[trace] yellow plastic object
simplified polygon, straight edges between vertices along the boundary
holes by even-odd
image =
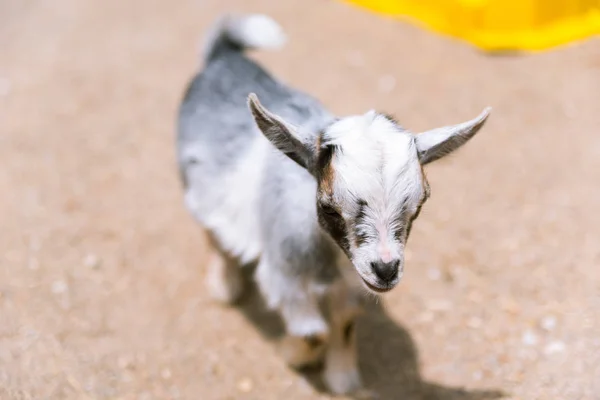
[[[400,17],[406,17],[431,30],[465,40],[484,50],[493,51],[538,51],[586,38],[600,33],[600,0],[345,0],[379,13]]]

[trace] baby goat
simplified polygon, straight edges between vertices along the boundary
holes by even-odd
[[[204,69],[190,83],[180,108],[178,123],[178,160],[185,193],[185,205],[207,232],[213,251],[208,271],[208,288],[215,298],[228,303],[234,302],[243,292],[239,266],[257,261],[255,279],[268,306],[279,311],[288,334],[281,342],[282,355],[291,366],[299,367],[324,360],[324,381],[334,393],[347,393],[361,387],[355,349],[354,321],[361,308],[361,296],[368,292],[383,293],[395,287],[401,279],[404,266],[403,253],[412,224],[429,195],[429,187],[422,167],[457,149],[477,133],[487,119],[489,109],[470,121],[417,134],[407,131],[389,116],[373,111],[360,115],[338,118],[326,110],[317,100],[280,82],[243,54],[246,48],[277,48],[285,42],[285,35],[277,23],[262,14],[223,18],[213,29],[205,46]]]

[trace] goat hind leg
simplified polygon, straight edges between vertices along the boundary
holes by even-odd
[[[207,232],[208,241],[211,252],[207,270],[206,283],[209,293],[213,299],[225,304],[233,304],[238,300],[243,291],[243,281],[239,265],[236,260],[223,250],[221,246],[210,232]]]

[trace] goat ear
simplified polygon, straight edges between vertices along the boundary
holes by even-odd
[[[491,109],[492,108],[488,107],[477,117],[469,121],[459,124],[435,129],[421,133],[416,135],[416,142],[419,159],[422,165],[435,161],[449,154],[459,148],[475,135],[482,127],[488,118]]]
[[[296,127],[266,109],[260,102],[256,94],[252,93],[248,97],[248,106],[258,127],[263,134],[275,147],[304,168],[308,168],[312,158],[312,152],[309,145],[304,143]]]

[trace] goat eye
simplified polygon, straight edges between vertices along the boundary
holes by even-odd
[[[332,207],[328,205],[322,205],[321,208],[324,213],[330,215],[339,215],[339,213]]]

